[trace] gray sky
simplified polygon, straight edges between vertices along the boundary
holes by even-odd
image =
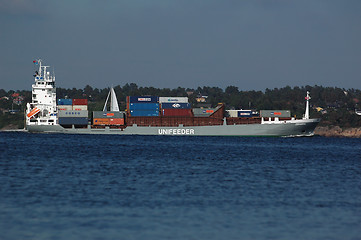
[[[36,69],[32,61],[37,58],[43,59],[46,65],[54,66],[58,88],[82,88],[88,84],[93,87],[102,88],[134,82],[140,86],[151,86],[165,88],[209,86],[225,88],[230,85],[238,86],[240,90],[262,90],[274,87],[316,85],[361,89],[361,1],[357,0],[147,0],[68,0],[56,1],[34,0],[0,0],[0,89],[30,90],[33,82],[32,72]]]

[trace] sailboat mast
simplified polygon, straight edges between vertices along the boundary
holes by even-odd
[[[103,111],[107,111],[107,104],[110,94],[110,90],[108,94],[108,95],[103,108]]]

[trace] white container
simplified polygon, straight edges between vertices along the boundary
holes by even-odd
[[[228,111],[229,117],[238,117],[238,111],[240,110],[226,110],[227,113]]]
[[[58,110],[58,117],[81,117],[85,118],[88,117],[88,111],[82,110],[83,111],[68,110],[70,111],[66,110]]]
[[[261,110],[260,112],[260,116],[263,117],[282,117],[280,118],[284,117],[287,118],[291,117],[291,115],[290,110]]]
[[[73,105],[72,108],[72,110],[83,111],[84,111],[88,110],[87,105]]]
[[[188,103],[188,97],[159,97],[159,103]]]
[[[69,111],[73,110],[73,109],[72,105],[59,105],[57,106],[59,111],[65,111],[63,110]]]

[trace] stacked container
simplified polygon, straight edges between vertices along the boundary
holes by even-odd
[[[192,110],[190,109],[162,109],[162,115],[165,116],[182,116],[191,117],[192,115]]]
[[[88,102],[87,99],[73,99],[72,103],[73,107],[72,105],[72,110],[88,110],[87,106]]]
[[[184,103],[188,103],[188,97],[159,97],[159,103]]]
[[[216,109],[214,108],[193,108],[193,113],[195,117],[207,117],[214,113]]]
[[[93,114],[93,125],[98,126],[119,126],[124,125],[124,112],[117,112],[109,111],[105,112],[101,111],[94,111]]]
[[[227,110],[228,113],[230,117],[250,117],[254,116],[252,114],[252,110]]]
[[[88,116],[87,103],[87,99],[58,99],[58,118],[59,124],[64,125],[71,125],[84,126],[88,124]]]
[[[162,109],[191,109],[191,107],[190,103],[162,103],[161,105]]]
[[[76,111],[78,110],[58,110],[58,120],[60,125],[87,125],[88,123],[88,111],[86,110]]]
[[[128,96],[127,99],[127,108],[130,115],[131,116],[138,117],[155,116],[159,116],[159,98],[155,96]]]
[[[266,118],[272,117],[270,118],[275,117],[287,118],[291,117],[291,115],[290,110],[261,110],[260,113],[261,117],[268,117]]]
[[[255,111],[249,110],[226,110],[228,113],[229,117],[258,117],[259,115],[259,113]]]
[[[191,108],[191,106],[188,102],[188,97],[161,97],[160,96],[159,101],[161,105],[161,111],[163,116],[193,116]]]
[[[58,99],[58,110],[73,110],[72,105],[72,99]]]

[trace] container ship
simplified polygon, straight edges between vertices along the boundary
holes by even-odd
[[[88,99],[57,99],[56,95],[55,76],[51,75],[47,66],[43,66],[40,59],[33,62],[39,65],[39,69],[35,73],[34,78],[35,82],[32,86],[32,102],[27,104],[26,117],[26,128],[29,132],[48,133],[81,134],[108,134],[131,135],[159,135],[190,136],[312,136],[320,119],[309,119],[309,92],[307,92],[305,113],[302,119],[292,118],[289,110],[262,110],[258,111],[246,110],[226,110],[224,103],[212,108],[193,108],[188,101],[188,97],[128,96],[126,100],[126,107],[125,111],[120,111],[115,91],[111,88],[102,111],[88,112]]]

